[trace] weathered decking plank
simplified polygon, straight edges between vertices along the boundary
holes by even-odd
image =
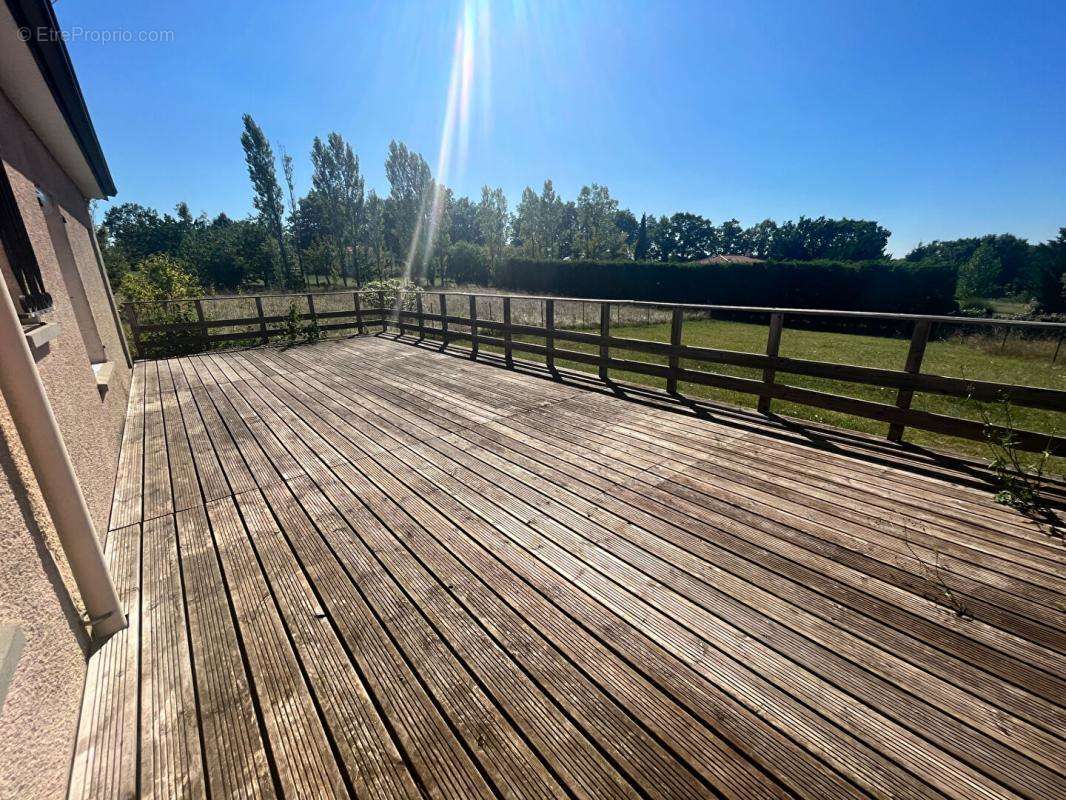
[[[418,790],[367,689],[322,606],[316,593],[273,515],[282,512],[295,500],[286,488],[273,485],[266,489],[269,501],[260,492],[248,492],[236,498],[251,544],[257,553],[278,604],[285,625],[300,659],[357,796],[388,798],[416,798]]]
[[[137,362],[132,373],[127,413],[117,470],[109,524],[109,529],[121,528],[140,522],[142,518],[143,494],[145,362]]]
[[[517,494],[506,498],[501,501],[497,492],[500,491],[496,487],[500,482],[501,478],[497,477],[494,482],[495,485],[485,482],[474,472],[467,472],[459,482],[450,487],[452,492],[460,492],[464,486],[468,487],[475,483],[480,483],[482,494],[489,498],[496,494],[496,505],[499,510],[512,513],[520,513],[524,518],[532,514],[535,519],[537,513],[532,506],[526,507],[526,510],[522,510],[522,502]],[[532,544],[522,536],[523,532],[522,527],[516,528],[505,526],[500,529],[509,536],[517,536],[516,541],[539,555],[542,545]],[[585,548],[579,543],[575,554],[581,559],[581,563],[596,563],[596,551]],[[874,720],[870,728],[870,734],[874,737],[880,734],[887,724],[885,720]],[[744,676],[747,673],[739,672],[728,673],[732,675],[732,680],[740,680],[742,684],[747,686],[747,692],[757,692],[756,684],[743,684]],[[823,705],[830,700],[826,693],[832,694],[827,686],[823,686],[820,690],[823,696]],[[642,593],[655,592],[654,586],[646,584],[642,586]],[[556,531],[556,535],[567,535],[572,533],[560,526]],[[750,659],[753,655],[757,659],[761,653],[741,653],[738,657],[738,664],[741,656],[747,655]],[[611,595],[609,590],[598,595],[601,602]],[[818,683],[817,677],[808,675],[805,683]],[[578,571],[577,575],[588,580],[593,577],[589,574]],[[635,577],[637,585],[641,585],[643,581],[638,572]],[[676,638],[681,635],[677,630],[670,634],[663,634]],[[728,642],[729,638],[727,634],[725,637],[719,636],[717,640]],[[365,471],[369,468],[364,463],[360,465],[361,471]],[[684,610],[673,609],[674,615],[678,613],[685,614]],[[551,565],[558,569],[561,562],[556,561]],[[906,735],[900,730],[895,732],[906,739]],[[857,748],[857,744],[849,743],[852,749]],[[779,672],[783,665],[779,663],[776,666]],[[783,662],[786,673],[788,669],[787,662]],[[515,506],[519,506],[519,512],[513,510]],[[666,603],[669,609],[669,599],[667,598]],[[438,479],[438,484],[442,481],[448,479]],[[645,611],[645,615],[655,612]],[[890,740],[885,739],[890,744],[894,743]],[[923,753],[919,747],[919,754]],[[768,667],[772,672],[774,668]],[[612,607],[609,602],[607,607]],[[478,506],[472,506],[476,510]],[[619,607],[615,606],[616,612]],[[394,473],[399,471],[393,469]],[[308,376],[304,376],[305,381]],[[413,466],[408,463],[408,467]],[[664,640],[660,640],[661,645]]]
[[[572,449],[575,458],[586,468],[594,464],[587,457],[588,453],[602,454],[600,470],[622,470],[617,481],[629,489],[635,487],[659,500],[666,509],[691,510],[690,517],[681,523],[682,527],[702,526],[709,511],[718,516],[714,525],[726,528],[730,533],[747,532],[752,525],[758,530],[773,534],[786,529],[767,521],[756,514],[738,510],[708,494],[698,496],[671,494],[665,490],[678,491],[670,482],[659,479],[646,480],[647,469],[656,462],[634,461],[630,449],[604,448],[584,435],[597,426],[596,422],[586,419],[584,428],[579,430],[575,426],[570,435],[577,443]],[[513,429],[534,431],[544,442],[537,447],[544,452],[565,452],[567,441],[558,437],[566,435],[567,426],[560,424],[558,405],[538,425],[533,414],[492,423],[492,428],[503,423]],[[896,615],[898,606],[918,608],[924,605],[932,614],[937,625],[934,643],[940,644],[939,630],[959,624],[953,618],[928,603],[915,605],[911,595],[891,590],[885,597],[891,603],[872,617],[879,619],[883,614]],[[1055,656],[1008,636],[1005,643],[1008,650],[1034,657],[1039,666],[1046,666],[1054,675]],[[1025,681],[1041,686],[1046,685],[1045,678],[1051,678],[1050,697],[1062,697],[1064,684],[1058,683],[1050,675],[1026,671]],[[785,554],[804,564],[804,557],[811,558],[805,552],[760,535],[755,543],[761,546],[784,546]],[[818,573],[808,573],[804,580],[823,579],[823,573],[833,574],[846,569],[835,562],[823,559],[812,564],[821,568]],[[1004,641],[995,629],[986,629],[982,626],[966,625],[969,636],[986,636],[993,642]],[[867,592],[877,589],[877,584],[864,574],[860,587]],[[974,659],[987,663],[991,654],[986,652]],[[735,525],[728,513],[740,519],[745,525]],[[970,645],[956,640],[949,649]],[[411,405],[411,396],[408,392],[404,397],[406,407]],[[773,554],[760,553],[759,561]]]
[[[218,562],[205,509],[200,507],[176,514],[179,549],[185,581],[189,639],[197,677],[197,699],[204,744],[204,754],[208,783],[212,796],[256,798],[276,796],[273,773],[253,702],[252,688],[246,671]]]
[[[390,474],[400,474],[404,472],[411,472],[411,464],[398,465],[395,461],[391,466]],[[375,469],[365,462],[360,462],[360,472],[364,472]],[[414,497],[408,498],[405,502],[405,507],[417,503],[417,493]],[[815,783],[820,775],[812,775],[807,778],[808,785]],[[396,496],[403,491],[394,486],[389,494]],[[487,529],[487,535],[491,536],[495,535],[498,536],[498,532],[491,528]],[[704,705],[707,701],[706,697],[701,696],[696,705]],[[753,734],[749,731],[745,737],[749,740],[753,738]],[[735,714],[737,710],[735,706],[727,713]],[[593,618],[596,618],[601,615],[591,611]],[[735,776],[729,783],[735,783],[739,780]],[[468,526],[473,522],[468,520],[465,524]],[[740,786],[744,784],[743,780],[739,779]],[[349,469],[345,474],[352,475]],[[794,771],[798,771],[795,765],[793,765]],[[500,545],[496,545],[494,549],[498,549]],[[379,473],[384,476],[386,473]],[[307,379],[308,375],[303,377]],[[382,479],[387,479],[383,477]]]
[[[702,419],[655,402],[625,402],[603,387],[547,380],[375,336],[297,347],[216,352],[136,365],[106,551],[134,625],[92,656],[71,780],[71,798],[124,796],[616,797],[837,798],[859,796],[987,798],[1066,796],[1066,705],[1063,547],[1019,514],[995,505],[967,470],[911,450],[828,429],[812,433],[744,411],[713,410]]]
[[[706,486],[697,485],[692,489],[687,488],[678,481],[656,480],[654,484],[675,493],[685,501],[701,501],[721,513],[747,515],[743,517],[747,524],[770,517],[769,522],[775,523],[772,497],[766,505],[743,504],[726,486],[720,491],[707,492]],[[581,447],[605,456],[607,464],[634,463],[639,470],[631,483],[635,486],[648,483],[647,473],[661,461],[661,457],[641,461],[637,454],[640,450],[638,441],[617,442],[609,440],[606,447],[602,445],[598,442],[582,441]],[[596,429],[606,429],[614,423],[586,417],[569,425],[565,424],[566,409],[556,406],[540,414],[523,415],[518,423],[536,420],[539,415],[543,420],[542,427],[555,434],[570,427],[585,435],[599,436]],[[901,588],[913,590],[917,586],[921,596],[932,595],[932,600],[937,601],[938,588],[925,573],[916,574],[895,569],[896,558],[889,558],[887,572],[873,560],[874,570],[880,570],[879,577],[888,576],[887,580],[891,585],[894,577]],[[774,529],[782,531],[787,538],[795,538],[796,532],[789,526],[787,518]],[[1002,611],[993,607],[992,617],[1002,619]],[[975,605],[974,613],[987,607]],[[1017,650],[1017,645],[1012,641],[1008,647]],[[846,559],[854,555],[845,549]],[[513,424],[516,420],[510,417],[506,424]],[[1057,672],[1053,666],[1048,666],[1052,673]],[[1040,659],[1037,651],[1038,663],[1048,663]],[[728,502],[719,501],[720,497],[726,498]],[[833,562],[835,569],[842,565]],[[860,571],[864,563],[859,560]]]
[[[203,502],[195,465],[178,400],[177,384],[174,380],[174,370],[169,363],[160,361],[159,366],[161,385],[171,389],[163,394],[162,403],[168,458],[173,491],[173,505],[175,512],[191,508]]]
[[[133,797],[137,793],[139,688],[138,666],[140,614],[141,525],[137,524],[109,531],[105,555],[120,602],[126,610],[129,626],[113,636],[93,655],[87,670],[84,694],[71,768],[68,796],[69,800],[93,800],[117,797]]]
[[[493,793],[484,776],[441,714],[431,695],[365,598],[357,574],[334,556],[320,532],[346,529],[346,524],[307,476],[299,476],[287,484],[298,502],[287,502],[278,486],[267,490],[273,501],[272,507],[297,555],[306,567],[312,580],[320,589],[324,607],[336,624],[366,683],[383,709],[421,782],[434,797],[491,797]]]
[[[226,498],[207,504],[207,514],[215,549],[237,625],[275,770],[284,795],[305,798],[346,796],[347,792],[324,729],[275,605],[233,498]]]
[[[144,483],[143,518],[147,520],[171,513],[174,508],[174,496],[169,467],[158,367],[167,368],[164,362],[148,362],[145,371],[146,384],[144,414]]]
[[[141,700],[140,728],[141,758],[139,796],[146,798],[197,798],[206,796],[198,709],[196,704],[192,666],[174,518],[168,515],[145,522],[143,527],[141,653],[140,666]]]

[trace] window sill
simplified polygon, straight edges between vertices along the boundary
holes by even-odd
[[[25,336],[30,347],[35,350],[40,348],[58,336],[60,332],[60,327],[59,323],[53,322],[47,323],[39,323],[30,327],[25,329]]]
[[[108,391],[111,378],[114,373],[114,362],[112,361],[93,363],[92,368],[96,378],[97,387],[100,393],[101,398],[105,397]]]

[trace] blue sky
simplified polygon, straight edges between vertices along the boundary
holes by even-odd
[[[448,182],[460,194],[476,194],[484,183],[503,186],[513,206],[523,189],[551,177],[560,195],[572,199],[583,183],[600,182],[636,214],[688,210],[720,221],[734,216],[745,224],[806,214],[877,219],[894,232],[888,248],[899,256],[920,240],[1009,231],[1036,241],[1052,237],[1066,219],[1066,2],[714,2],[468,1],[474,22],[469,109],[456,128],[467,140],[464,158],[455,138],[448,150]],[[462,2],[205,2],[135,3],[113,0],[62,0],[55,6],[93,118],[119,190],[117,201],[136,201],[166,210],[185,199],[195,212],[250,214],[250,189],[239,140],[242,113],[248,112],[295,157],[298,192],[308,189],[310,140],[336,129],[354,145],[369,185],[387,193],[383,164],[389,139],[403,140],[437,168]],[[105,42],[88,31],[172,31],[168,42]]]

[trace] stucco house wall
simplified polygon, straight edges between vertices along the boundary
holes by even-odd
[[[87,202],[8,99],[0,93],[0,160],[9,178],[55,308],[42,318],[60,324],[60,335],[35,352],[38,368],[98,531],[106,531],[117,460],[126,411],[130,375],[92,243],[92,225]],[[0,713],[0,798],[59,797],[65,793],[89,644],[79,618],[80,603],[41,496],[5,404],[0,397],[0,626],[14,626],[25,640]],[[92,367],[93,342],[97,340],[115,366],[106,395],[102,399]],[[79,327],[71,292],[83,292],[96,332]],[[72,258],[79,286],[68,286],[59,258]],[[37,195],[39,188],[53,205],[52,231]],[[0,268],[9,286],[14,286],[5,254],[0,247]]]

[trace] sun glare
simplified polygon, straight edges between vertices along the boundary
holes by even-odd
[[[461,175],[466,165],[471,127],[470,117],[476,88],[481,109],[483,130],[487,130],[489,123],[489,92],[491,63],[490,10],[488,0],[463,0],[455,30],[452,63],[436,167],[434,189],[430,198],[424,198],[405,262],[405,279],[411,278],[416,262],[424,269],[432,255],[442,213],[446,187],[453,176]]]

